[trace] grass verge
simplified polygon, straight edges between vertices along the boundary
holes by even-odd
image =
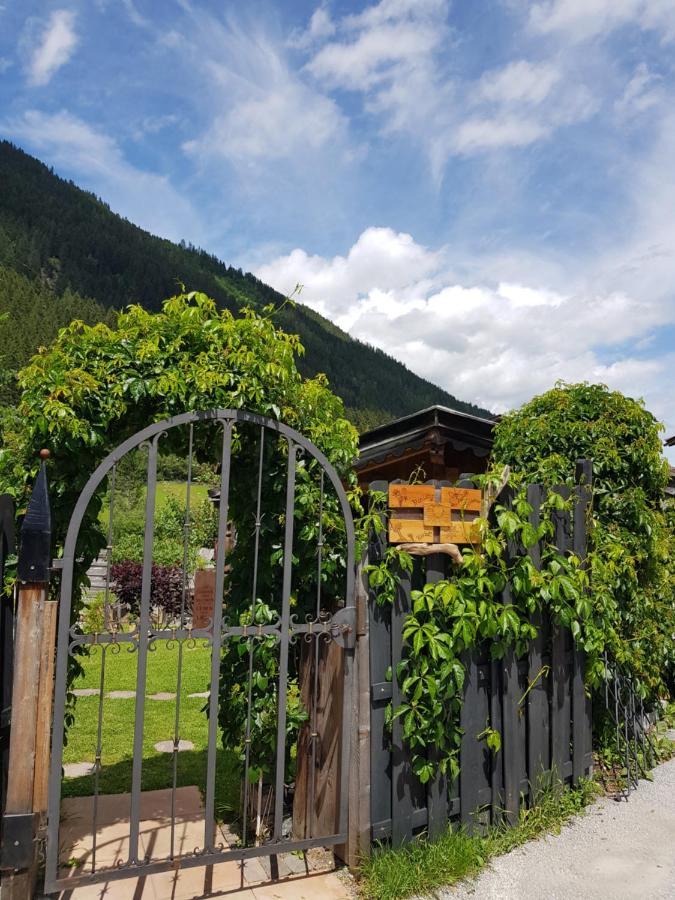
[[[378,848],[362,867],[360,889],[363,897],[379,900],[402,900],[413,895],[425,893],[476,874],[494,857],[507,852],[532,839],[547,833],[557,833],[565,822],[591,803],[600,790],[593,781],[584,781],[577,788],[551,789],[541,794],[534,806],[521,812],[520,823],[514,828],[493,828],[484,836],[470,836],[464,830],[448,831],[439,839],[432,843],[422,839],[402,849]]]

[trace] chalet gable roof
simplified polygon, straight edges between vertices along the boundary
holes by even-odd
[[[357,466],[373,460],[396,454],[408,448],[420,445],[433,434],[436,441],[449,443],[458,451],[470,450],[478,456],[487,456],[491,450],[493,439],[492,431],[497,420],[472,415],[439,405],[435,405],[409,415],[405,416],[363,433],[359,438],[360,454]]]

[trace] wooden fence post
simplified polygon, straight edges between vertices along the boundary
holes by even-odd
[[[363,571],[364,561],[358,565],[355,587],[355,601],[357,609],[357,633],[354,660],[354,674],[349,801],[348,839],[345,860],[350,868],[356,868],[363,859],[369,858],[371,849],[370,794],[370,681],[368,597],[367,574]]]
[[[573,782],[575,786],[587,772],[586,755],[591,748],[588,733],[591,728],[591,698],[586,696],[584,680],[586,658],[584,651],[573,644],[573,655],[572,712]],[[583,566],[587,566],[588,517],[592,500],[592,464],[590,460],[578,460],[576,466],[576,483],[573,516],[573,551],[580,559]]]
[[[46,810],[46,783],[49,758],[53,678],[53,663],[56,615],[56,602],[46,599],[51,559],[51,521],[45,463],[49,451],[41,451],[42,462],[22,526],[18,566],[19,585],[16,619],[15,656],[12,702],[13,715],[10,734],[9,771],[6,806],[3,824],[2,866],[11,872],[3,881],[3,900],[25,900],[33,896],[37,874],[37,833],[40,817]]]

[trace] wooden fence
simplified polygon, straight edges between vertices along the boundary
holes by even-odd
[[[402,633],[405,619],[411,608],[411,590],[442,579],[453,562],[441,554],[416,558],[412,575],[402,575],[394,606],[379,606],[372,590],[369,599],[370,729],[370,813],[371,839],[399,845],[425,830],[432,838],[445,830],[449,822],[460,823],[471,830],[504,820],[513,825],[518,821],[521,803],[529,804],[538,788],[554,777],[574,785],[591,770],[591,706],[583,684],[584,654],[576,648],[569,633],[537,615],[538,635],[523,658],[517,659],[512,649],[500,661],[491,661],[488,643],[465,656],[466,676],[461,721],[460,775],[457,783],[449,784],[441,774],[424,786],[413,774],[399,718],[389,728],[384,721],[388,704],[396,708],[402,701],[395,671],[404,651]],[[554,513],[555,543],[560,552],[572,551],[585,558],[591,471],[589,462],[579,461],[572,513],[564,511]],[[544,488],[535,483],[528,488],[532,524],[538,527]],[[478,736],[488,726],[501,734],[501,750],[494,754]],[[540,565],[541,546],[536,545],[528,551],[536,568]],[[509,504],[513,493],[506,487],[497,502]],[[372,483],[371,491],[388,491],[387,482]],[[571,489],[562,485],[554,490],[569,499]],[[507,584],[500,601],[509,604],[510,588]],[[370,549],[375,558],[383,549],[381,542]]]
[[[0,816],[4,810],[7,783],[12,689],[12,679],[14,656],[14,596],[5,594],[4,587],[5,564],[7,559],[14,551],[14,504],[12,498],[3,494],[0,498]]]

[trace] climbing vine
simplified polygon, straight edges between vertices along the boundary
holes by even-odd
[[[404,624],[404,655],[396,674],[402,697],[401,705],[390,710],[390,721],[399,718],[417,776],[425,783],[438,769],[456,778],[461,734],[459,725],[465,675],[463,655],[488,641],[492,658],[500,659],[509,647],[521,656],[537,633],[535,612],[546,613],[554,623],[567,629],[586,657],[585,679],[588,689],[600,685],[605,675],[603,655],[606,651],[632,675],[638,694],[650,701],[667,694],[675,673],[675,518],[665,502],[666,465],[662,456],[658,424],[642,404],[599,385],[560,385],[501,420],[496,429],[493,468],[478,480],[481,487],[496,486],[504,462],[512,466],[510,503],[496,503],[488,519],[480,519],[480,546],[463,550],[463,560],[446,579],[411,592],[412,609]],[[583,562],[572,552],[561,554],[554,543],[553,514],[571,506],[552,486],[573,481],[576,460],[581,457],[593,459],[594,481],[588,513],[588,554]],[[412,571],[412,558],[391,545],[366,569],[379,604],[393,603],[401,573]],[[385,529],[386,495],[373,495],[366,524],[377,537]],[[541,482],[546,489],[538,528],[531,523],[526,482]],[[499,752],[501,737],[488,726],[479,736],[493,753]],[[540,565],[535,567],[527,551],[539,543]]]
[[[602,677],[603,629],[589,598],[587,569],[573,553],[561,554],[553,544],[552,512],[566,510],[572,502],[551,491],[541,505],[541,524],[536,528],[529,519],[533,509],[526,499],[526,486],[520,478],[512,477],[513,499],[508,505],[496,503],[489,518],[480,520],[481,546],[462,549],[462,561],[446,579],[411,592],[412,608],[404,623],[404,655],[396,674],[403,702],[390,710],[390,721],[400,718],[403,738],[411,750],[413,770],[424,784],[438,769],[452,778],[457,777],[461,731],[459,725],[465,676],[464,655],[488,640],[492,659],[500,659],[510,646],[521,656],[537,633],[532,620],[535,612],[547,610],[555,622],[570,629],[577,644],[587,652],[587,680],[592,683]],[[367,566],[369,581],[380,603],[392,603],[402,571],[412,570],[412,557],[389,545],[379,562]],[[499,752],[501,740],[499,733],[488,727],[480,735],[492,752]],[[370,524],[378,534],[383,528],[383,496],[372,498],[378,509],[379,526],[371,514]],[[527,551],[537,543],[541,547],[541,565],[536,567]],[[500,479],[496,469],[478,479],[483,487]]]

